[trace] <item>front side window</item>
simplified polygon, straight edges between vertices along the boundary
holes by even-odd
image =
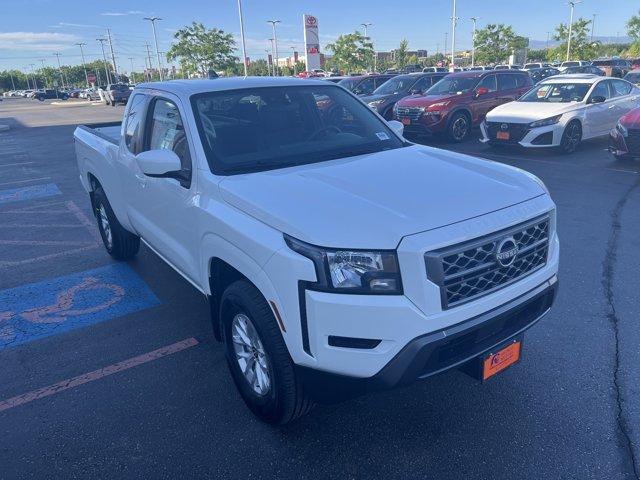
[[[478,82],[478,77],[455,77],[449,76],[444,78],[431,87],[426,93],[428,95],[437,95],[463,93],[473,90]]]
[[[214,92],[194,95],[191,100],[200,137],[211,169],[215,174],[228,175],[283,168],[399,148],[405,145],[389,128],[385,122],[381,120],[364,105],[343,89],[335,86],[307,86],[267,87]]]
[[[151,110],[148,144],[147,148],[150,150],[160,149],[173,150],[180,159],[182,168],[184,171],[191,171],[191,159],[185,130],[183,122],[176,104],[169,100],[158,98],[153,103]]]
[[[369,94],[375,90],[375,80],[372,76],[361,81],[355,88],[352,92],[359,94]]]
[[[411,86],[415,83],[415,77],[407,75],[403,75],[401,76],[397,76],[387,80],[378,87],[373,93],[386,95],[387,94],[391,94],[408,91]]]
[[[496,75],[488,75],[482,79],[478,85],[477,88],[483,88],[481,87],[487,88],[488,92],[495,92],[497,89],[496,79]]]
[[[579,102],[583,100],[591,85],[587,83],[547,83],[536,86],[519,99],[518,101],[525,102],[560,103]]]
[[[129,151],[135,155],[135,154],[139,153],[139,146],[140,130],[142,122],[142,117],[144,113],[144,104],[145,96],[141,94],[137,94],[132,97],[126,120],[125,133],[125,143]]]
[[[592,98],[598,96],[604,97],[606,99],[605,100],[610,98],[610,94],[609,90],[608,81],[602,81],[597,84],[596,85],[590,96]]]

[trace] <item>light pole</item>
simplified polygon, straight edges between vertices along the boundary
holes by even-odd
[[[107,40],[103,38],[97,38],[96,40],[100,43],[102,51],[103,57],[103,62],[106,76],[106,80],[107,84],[111,84],[111,79],[107,65],[108,65],[107,62],[106,55],[104,47],[104,42]]]
[[[134,84],[136,83],[135,81],[134,66],[133,61],[133,57],[129,57],[129,59],[131,63],[131,74],[132,80]]]
[[[278,44],[276,30],[276,24],[282,22],[279,20],[268,20],[267,23],[271,23],[273,32],[273,38],[275,47],[274,48],[275,57],[274,70],[274,76],[278,76],[279,74],[278,57]]]
[[[60,61],[59,56],[60,58],[60,53],[54,53],[53,55],[57,57],[57,61],[63,89],[65,88],[65,84],[64,75],[62,70]]]
[[[546,51],[547,50],[549,49],[550,36],[550,32],[547,32]]]
[[[244,30],[243,14],[241,0],[238,0],[238,7],[240,27],[241,38],[242,48],[243,59],[244,75],[247,76],[248,74],[248,69],[246,59],[247,58],[246,49]]]
[[[453,0],[453,10],[451,20],[452,18],[452,33],[451,56],[451,65],[454,69],[455,67],[455,38],[456,26],[458,17],[456,15],[456,0]]]
[[[597,15],[598,14],[593,14],[592,17],[592,25],[590,38],[590,42],[593,43],[594,37],[595,20]]]
[[[364,22],[359,25],[363,26],[364,30],[364,38],[367,40],[369,40],[368,31],[368,27],[373,25],[372,24],[371,22]],[[375,49],[374,51],[374,59],[375,57]]]
[[[271,76],[271,66],[269,62],[269,56],[271,52],[271,50],[267,48],[268,49],[265,49],[266,56],[266,60],[268,72],[268,76]]]
[[[272,71],[273,71],[272,75],[275,76],[277,75],[275,63],[275,56],[274,43],[274,39],[272,38],[267,39],[270,41],[271,45],[271,53],[272,61],[271,63],[272,67]]]
[[[35,65],[34,64],[30,64],[33,80],[34,86],[36,90],[38,89],[36,76],[35,73],[35,68],[34,70]]]
[[[567,5],[570,5],[570,18],[568,34],[567,49],[566,60],[569,61],[570,57],[570,52],[572,32],[572,27],[574,11],[575,5],[581,3],[581,0],[570,0]]]
[[[476,32],[477,20],[481,17],[470,17],[470,19],[473,23],[472,38],[472,55],[471,66],[474,67],[475,65],[475,48]]]
[[[447,56],[447,46],[448,32],[445,32],[444,35],[445,36],[444,45],[443,50],[444,48],[444,52],[443,52],[445,60],[446,62]]]
[[[42,66],[42,70],[41,70],[45,80],[46,87],[48,88],[49,86],[48,76],[46,75],[45,68],[45,59],[39,59],[39,62],[40,60]]]
[[[154,38],[156,53],[158,65],[160,82],[163,80],[163,74],[162,67],[158,45],[156,27],[155,22],[163,19],[162,18],[156,17],[145,17],[144,20],[151,21]]]
[[[87,43],[76,43],[75,45],[79,46],[80,47],[82,63],[85,76],[85,79],[87,88],[89,88],[89,85],[87,73],[85,59],[83,51],[83,46],[87,45],[85,44]]]

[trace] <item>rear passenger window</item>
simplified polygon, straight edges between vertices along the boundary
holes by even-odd
[[[601,96],[605,98],[605,99],[609,99],[610,95],[608,85],[609,81],[600,81],[596,86],[590,96],[592,98],[597,96]]]
[[[613,96],[615,97],[627,95],[631,92],[632,88],[631,84],[625,81],[621,80],[611,80],[613,88]]]
[[[532,85],[532,81],[530,81],[530,78],[525,75],[515,75],[516,87],[517,88],[519,88]]]
[[[517,88],[516,83],[516,79],[517,75],[505,74],[498,74],[498,90],[502,91],[505,90],[511,90]]]
[[[131,100],[126,120],[125,137],[125,143],[128,149],[131,153],[136,154],[140,151],[139,143],[141,123],[144,107],[145,96],[141,94],[135,94]]]

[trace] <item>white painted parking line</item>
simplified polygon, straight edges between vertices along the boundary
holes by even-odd
[[[52,177],[45,176],[47,177],[42,177],[30,179],[12,181],[8,182],[0,183],[0,186],[4,186],[8,185],[26,183],[34,181],[48,180]]]
[[[0,164],[0,167],[20,166],[23,165],[35,164],[37,162],[24,162],[20,163],[16,163],[4,164]]]

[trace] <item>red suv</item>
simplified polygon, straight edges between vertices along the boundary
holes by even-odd
[[[466,138],[472,126],[478,126],[483,120],[487,112],[499,105],[515,100],[528,91],[534,85],[528,71],[502,70],[500,71],[469,71],[450,74],[431,87],[424,95],[407,97],[399,101],[394,108],[394,117],[405,125],[405,134],[423,135],[428,134],[446,134],[451,141],[460,142]]]

